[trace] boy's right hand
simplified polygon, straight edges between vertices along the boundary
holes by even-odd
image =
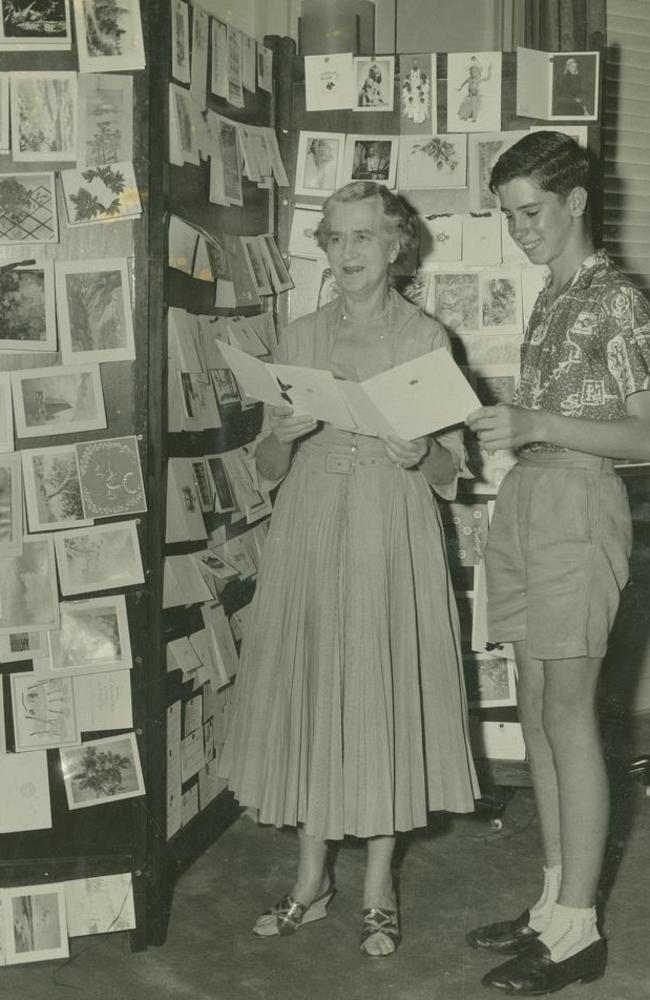
[[[288,445],[314,431],[319,423],[311,416],[302,414],[296,415],[291,407],[287,405],[281,407],[267,406],[270,427],[272,432],[280,443]]]

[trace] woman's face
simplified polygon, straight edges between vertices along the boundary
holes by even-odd
[[[328,259],[338,285],[345,296],[360,299],[375,291],[382,284],[387,282],[388,271],[391,260],[399,248],[398,241],[388,235],[384,229],[381,203],[376,197],[364,201],[345,203],[333,203],[328,212],[328,230],[327,251]]]
[[[568,59],[566,63],[566,71],[574,75],[578,74],[578,65],[575,59]]]

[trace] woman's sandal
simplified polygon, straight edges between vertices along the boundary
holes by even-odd
[[[363,910],[363,920],[364,924],[359,943],[360,950],[369,957],[387,957],[395,951],[401,940],[397,911],[375,907]],[[373,939],[377,940],[381,936],[391,945],[390,950],[384,953],[375,953],[368,951],[367,946],[368,942]]]
[[[334,886],[330,884],[321,894],[316,897],[310,905],[304,904],[288,895],[270,909],[262,914],[258,918],[253,929],[255,935],[261,937],[287,936],[292,934],[305,924],[325,918],[327,914],[326,909],[335,892]]]

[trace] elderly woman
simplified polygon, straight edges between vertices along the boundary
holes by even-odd
[[[296,880],[288,895],[258,919],[253,931],[260,936],[285,935],[324,915],[334,890],[327,863],[328,841],[351,835],[368,840],[360,949],[371,957],[391,954],[401,940],[391,866],[397,833],[426,825],[428,811],[472,812],[478,789],[470,753],[455,603],[447,568],[441,522],[431,488],[451,500],[458,475],[464,473],[464,450],[459,430],[411,441],[391,437],[383,440],[342,431],[287,409],[268,408],[255,457],[259,475],[269,483],[283,481],[275,505],[243,648],[230,725],[220,767],[240,803],[257,808],[260,823],[298,826],[300,850]],[[345,185],[327,200],[317,234],[340,288],[340,297],[288,326],[280,345],[279,361],[333,371],[334,376],[362,380],[449,343],[441,327],[397,294],[390,284],[390,267],[413,240],[414,221],[399,199],[377,183],[360,181]]]

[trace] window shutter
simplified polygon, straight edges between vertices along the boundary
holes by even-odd
[[[607,0],[607,54],[605,72],[605,98],[603,132],[604,186],[603,222],[603,241],[606,249],[619,266],[650,295],[650,3],[646,0]]]

